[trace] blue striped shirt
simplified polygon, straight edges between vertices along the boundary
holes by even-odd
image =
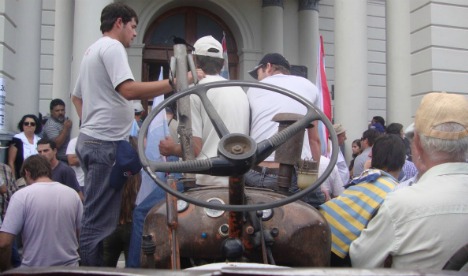
[[[387,194],[392,191],[398,183],[396,179],[387,173],[383,171],[375,169],[371,169],[361,174],[360,178],[353,181],[357,184],[351,186],[344,191],[340,196],[329,201],[321,205],[320,211],[327,221],[331,229],[332,237],[332,252],[341,258],[345,258],[349,251],[350,244],[359,236],[370,220],[383,202]]]

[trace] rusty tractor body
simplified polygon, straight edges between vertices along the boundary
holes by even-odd
[[[240,238],[244,252],[240,261],[264,263],[263,251],[267,254],[268,262],[280,265],[295,267],[325,267],[329,265],[331,241],[329,226],[325,220],[317,210],[309,205],[300,201],[296,201],[290,204],[267,210],[243,212],[242,217],[243,222]],[[177,205],[178,211],[178,221],[177,234],[182,266],[186,264],[197,265],[215,262],[224,262],[227,258],[223,248],[225,242],[229,237],[229,216],[231,212],[204,208],[179,200]],[[163,201],[151,209],[146,218],[143,236],[151,236],[156,248],[154,254],[147,255],[142,258],[142,266],[147,267],[154,262],[156,268],[172,268],[171,260],[172,248],[171,233],[167,226],[166,205]],[[211,187],[193,189],[187,192],[191,196],[203,201],[209,201],[228,202],[228,189]],[[280,199],[285,196],[266,189],[246,188],[246,204],[267,202]]]

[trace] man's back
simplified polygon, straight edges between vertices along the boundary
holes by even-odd
[[[212,89],[208,91],[207,95],[226,126],[230,133],[240,133],[248,135],[249,131],[249,103],[245,92],[239,87],[222,87],[224,88]],[[211,157],[217,156],[218,143],[220,139],[198,97],[196,96],[191,96],[192,120],[193,136],[202,138],[203,143],[202,150],[196,159],[205,159]],[[229,180],[225,177],[214,177],[206,175],[197,175],[197,184],[206,185],[222,185],[227,186]],[[202,84],[205,83],[226,80],[219,76],[208,76],[199,82]]]
[[[468,227],[468,206],[466,198],[468,191],[468,163],[447,163],[432,168],[423,175],[415,185],[389,194],[376,217],[372,220],[367,229],[363,231],[361,236],[351,246],[351,258],[354,266],[361,267],[375,267],[382,266],[384,260],[388,254],[392,255],[393,262],[392,267],[396,268],[411,269],[423,268],[428,269],[441,269],[451,256],[462,246],[468,243],[468,236],[465,231]],[[367,247],[379,248],[379,254],[368,253]]]
[[[291,113],[306,114],[306,107],[300,103],[288,97],[275,92],[265,90],[256,88],[250,88],[247,92],[251,108],[252,118],[250,134],[255,141],[261,141],[270,137],[277,133],[278,129],[278,123],[270,121],[275,114],[282,113]],[[311,101],[314,105],[318,105],[318,90],[309,80],[297,76],[280,74],[277,74],[264,78],[261,82],[278,86],[289,90]],[[312,159],[310,147],[306,132],[304,138],[302,158]],[[274,161],[274,153],[265,160],[268,161]]]
[[[82,214],[82,205],[77,193],[73,190],[59,183],[42,183],[38,182],[16,192],[13,196],[8,209],[4,222],[0,231],[16,235],[22,232],[24,248],[22,266],[41,266],[78,265],[79,256],[77,251],[78,247],[77,233],[80,227],[80,223]]]

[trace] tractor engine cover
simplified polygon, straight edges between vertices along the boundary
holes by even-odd
[[[262,239],[265,240],[266,247],[270,248],[275,264],[279,265],[297,267],[329,267],[331,247],[331,234],[329,226],[321,214],[313,207],[301,201],[297,201],[286,205],[267,210],[243,212],[243,224],[240,240],[243,247],[243,261],[250,262],[263,263],[262,252]],[[196,260],[202,260],[206,263],[213,262],[222,262],[226,260],[223,255],[223,242],[229,238],[229,211],[209,209],[178,200],[177,205],[178,221],[176,230],[181,259]],[[154,261],[147,258],[154,258],[155,269],[171,269],[171,246],[172,234],[167,222],[165,200],[152,208],[146,217],[142,236],[150,235],[156,247],[154,255],[142,255],[142,267],[147,267]],[[227,204],[229,196],[227,188],[219,187],[194,188],[185,193],[193,198],[214,203]],[[246,196],[245,204],[255,204],[272,202],[286,197],[268,189],[252,188],[246,188],[245,192]]]

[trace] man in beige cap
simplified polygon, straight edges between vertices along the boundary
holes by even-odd
[[[468,151],[468,101],[464,96],[444,93],[431,93],[424,96],[415,116],[414,145],[413,159],[418,159],[417,165],[420,175],[417,184],[388,195],[376,216],[358,238],[351,244],[350,253],[353,267],[381,267],[391,262],[391,267],[401,269],[442,269],[445,264],[459,248],[468,243],[468,236],[465,231],[468,227],[468,206],[467,202],[468,186],[468,165],[466,158]]]
[[[341,150],[342,149],[340,149],[336,165],[337,165],[339,172],[341,178],[344,185],[348,183],[350,178],[349,171],[345,158]],[[346,129],[340,124],[334,124],[333,126],[337,136],[338,140],[338,144],[340,148],[345,144],[343,143],[347,140],[346,133]]]

